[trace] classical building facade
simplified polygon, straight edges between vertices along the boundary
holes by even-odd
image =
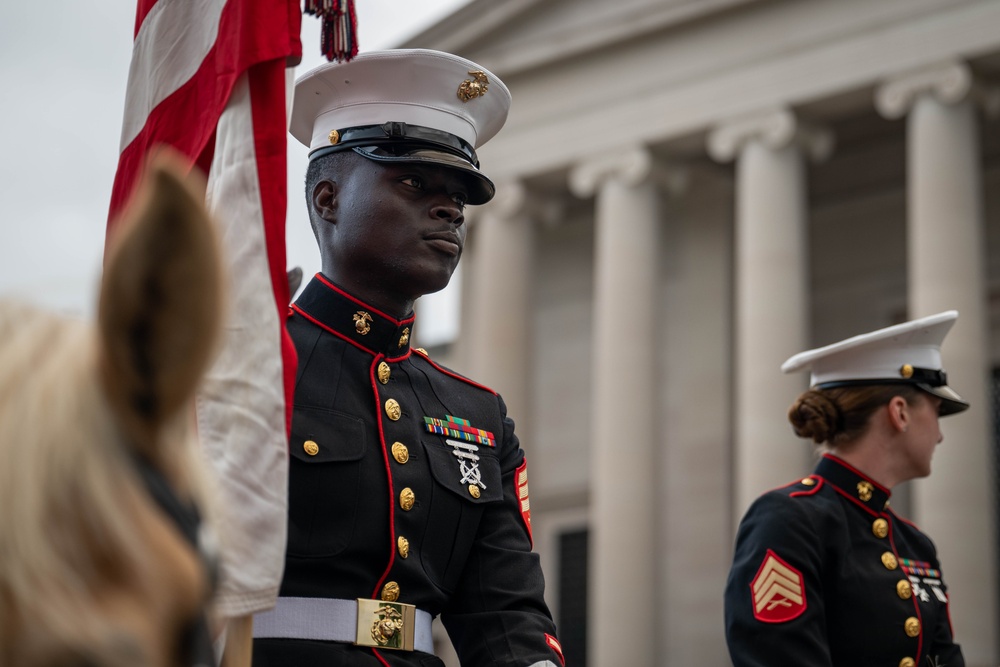
[[[974,407],[945,421],[932,476],[903,486],[892,503],[935,538],[951,592],[953,622],[969,666],[994,667],[999,663],[997,478],[993,375],[1000,361],[1000,0],[503,0],[474,0],[401,46],[446,49],[482,63],[503,78],[515,98],[508,126],[481,154],[485,169],[500,184],[497,199],[473,217],[464,267],[460,336],[441,355],[451,366],[495,387],[506,398],[528,457],[535,543],[546,565],[550,599],[572,664],[595,667],[728,664],[722,628],[722,594],[738,520],[754,496],[810,471],[816,453],[793,435],[784,415],[807,378],[781,375],[779,365],[793,352],[952,307],[961,315],[943,350],[950,382]]]

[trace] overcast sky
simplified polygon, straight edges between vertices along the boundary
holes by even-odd
[[[0,224],[0,296],[14,296],[71,314],[93,316],[93,296],[99,274],[110,191],[117,163],[125,89],[131,52],[135,5],[133,0],[92,0],[88,2],[43,3],[0,1],[0,78],[5,100],[0,116],[0,170],[2,201]],[[360,51],[389,48],[468,1],[464,0],[356,0]],[[319,259],[308,224],[301,195],[307,150],[289,137],[289,191],[288,244],[289,265],[303,266],[307,276],[319,270]],[[319,20],[305,15],[302,36],[305,57],[295,76],[324,62],[319,53]]]

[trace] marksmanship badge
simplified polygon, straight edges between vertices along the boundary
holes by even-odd
[[[486,486],[481,479],[481,473],[478,466],[478,462],[480,458],[476,453],[479,449],[477,445],[470,443],[450,439],[446,439],[445,443],[453,448],[452,453],[455,455],[459,462],[461,477],[460,483],[474,485],[485,490]]]

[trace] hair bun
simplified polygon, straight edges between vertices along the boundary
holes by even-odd
[[[814,390],[808,390],[799,397],[789,410],[788,417],[796,434],[800,437],[812,439],[816,443],[822,443],[830,441],[840,428],[842,417],[839,407],[824,394]]]

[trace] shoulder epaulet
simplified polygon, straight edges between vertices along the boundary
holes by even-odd
[[[794,497],[811,496],[818,492],[824,483],[823,479],[815,475],[811,475],[791,484],[785,487],[790,489],[789,497]]]

